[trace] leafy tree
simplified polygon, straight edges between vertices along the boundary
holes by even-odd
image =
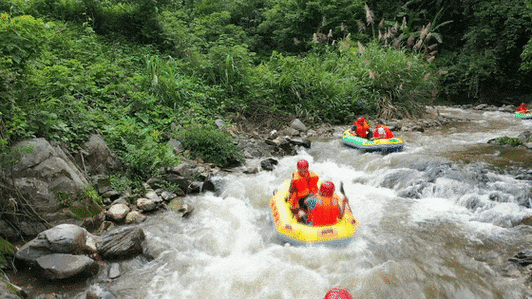
[[[24,95],[27,91],[23,89],[22,78],[23,72],[27,64],[34,58],[39,56],[46,47],[46,41],[53,37],[55,24],[51,23],[46,23],[40,19],[36,19],[31,16],[25,15],[12,18],[4,12],[0,17],[0,36],[2,36],[2,42],[0,45],[0,89],[0,110],[5,118],[9,119],[8,126],[5,138],[9,140],[13,136],[20,135],[24,137],[32,136],[23,128],[27,126],[25,120],[28,114],[28,110],[21,108],[30,103],[24,103]]]
[[[523,62],[521,66],[521,69],[527,71],[532,71],[532,37],[524,47],[523,49],[523,53],[521,55]],[[532,0],[525,0],[526,6],[529,9],[526,11],[532,11]]]
[[[527,9],[522,0],[512,0],[503,2],[495,1],[480,1],[474,5],[474,19],[463,37],[465,44],[458,53],[450,54],[443,61],[449,68],[449,74],[444,77],[445,95],[452,96],[468,90],[468,96],[472,98],[482,98],[488,100],[499,100],[501,93],[527,93],[531,87],[531,72],[519,71],[521,64],[520,56],[532,33],[531,29],[532,21],[529,15],[521,13]]]
[[[356,20],[363,19],[363,13],[364,1],[334,0],[319,1],[311,0],[278,0],[273,2],[272,6],[267,8],[264,14],[266,19],[260,24],[258,28],[264,44],[278,51],[282,51],[293,53],[308,51],[312,42],[314,33],[316,33],[320,39],[326,39],[332,36],[337,39],[337,36],[345,37],[350,32],[355,35],[357,31]]]

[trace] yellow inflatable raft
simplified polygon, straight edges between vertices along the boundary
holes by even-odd
[[[314,227],[298,222],[290,210],[289,204],[284,200],[288,192],[290,184],[290,180],[286,180],[276,192],[270,200],[270,206],[278,238],[282,241],[295,245],[320,244],[332,246],[339,246],[346,245],[352,241],[352,237],[359,222],[354,217],[350,209],[346,205],[346,211],[343,218],[334,225]]]

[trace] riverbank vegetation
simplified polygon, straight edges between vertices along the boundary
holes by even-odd
[[[148,0],[7,0],[0,4],[0,126],[2,154],[13,143],[27,138],[42,137],[59,143],[76,154],[91,133],[100,133],[137,178],[147,177],[163,166],[175,164],[179,159],[165,143],[171,138],[179,139],[192,155],[223,166],[242,159],[232,137],[218,128],[213,121],[222,119],[231,126],[236,118],[267,120],[270,125],[280,125],[281,120],[297,117],[310,124],[322,123],[347,124],[360,115],[406,118],[421,115],[424,106],[437,101],[456,101],[501,100],[504,96],[531,93],[530,51],[531,20],[523,1],[433,1],[429,0],[393,1],[329,0],[325,1],[259,0],[194,1]]]

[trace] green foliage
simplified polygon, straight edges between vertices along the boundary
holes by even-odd
[[[166,191],[174,193],[183,192],[183,191],[180,187],[180,186],[167,180],[164,180],[162,185],[162,189],[166,190]]]
[[[511,0],[503,2],[492,0],[494,1],[480,1],[473,6],[474,12],[471,18],[471,24],[467,29],[463,37],[465,43],[461,51],[446,54],[445,67],[450,71],[443,82],[446,87],[443,94],[449,98],[466,93],[468,97],[492,100],[498,100],[500,92],[513,93],[527,93],[532,87],[530,81],[531,73],[519,70],[527,70],[526,65],[527,54],[523,50],[532,32],[532,19],[529,13],[522,13],[527,11],[525,3],[519,0]],[[524,63],[522,68],[521,61],[521,53],[523,53]]]
[[[176,132],[176,137],[190,153],[193,158],[201,158],[205,161],[214,163],[216,165],[222,167],[238,164],[243,161],[243,156],[233,137],[222,131],[211,126],[195,126]]]
[[[330,31],[336,40],[337,37],[344,38],[350,31],[353,36],[358,32],[357,28],[356,21],[363,19],[364,7],[365,1],[335,0],[306,1],[284,0],[272,1],[273,5],[268,7],[264,13],[265,20],[257,27],[263,43],[275,50],[284,52],[295,53],[307,51],[310,49],[314,33],[322,35],[327,39]]]
[[[100,34],[116,37],[124,37],[135,40],[142,43],[158,42],[162,40],[161,35],[161,30],[157,22],[158,2],[154,0],[99,1],[95,0],[39,0],[22,2],[17,0],[11,0],[16,6],[17,10],[34,16],[50,18],[63,21],[71,21],[77,23],[78,25],[85,24],[91,27]]]
[[[523,140],[519,138],[513,138],[505,136],[504,137],[496,138],[495,141],[497,144],[501,145],[518,146],[523,144]]]
[[[160,168],[177,165],[179,161],[169,146],[159,140],[161,134],[157,131],[152,131],[151,133],[147,133],[149,129],[145,129],[135,133],[136,134],[135,138],[128,138],[128,140],[124,137],[121,138],[124,150],[118,152],[119,156],[121,156],[122,160],[133,172],[136,176],[143,178],[147,178],[157,172]]]
[[[248,104],[253,103],[293,113],[312,122],[327,122],[339,124],[351,121],[359,115],[379,113],[384,116],[407,116],[421,112],[423,106],[429,102],[437,86],[433,66],[423,60],[421,56],[391,48],[385,48],[376,43],[371,43],[366,46],[356,44],[348,40],[341,40],[337,47],[327,46],[324,51],[311,52],[307,56],[300,58],[274,53],[268,62],[256,68],[250,78],[254,92],[251,99],[246,99]]]
[[[504,75],[496,68],[496,56],[494,52],[490,50],[486,50],[479,53],[475,51],[465,52],[458,54],[449,54],[442,60],[441,65],[449,65],[447,72],[442,78],[442,84],[443,86],[442,95],[449,99],[453,99],[457,101],[461,99],[466,100],[472,98],[477,98],[481,96],[483,85],[486,80],[492,80],[497,77],[501,78]]]
[[[154,108],[159,107],[165,115],[171,118],[169,121],[174,121],[173,117],[197,115],[199,117],[209,117],[220,110],[218,98],[219,89],[206,84],[193,75],[190,76],[180,71],[181,67],[177,61],[170,57],[167,59],[161,59],[157,56],[149,55],[145,55],[146,67],[146,71],[140,82],[144,90],[148,91],[148,95],[144,93],[135,93],[133,99],[133,107],[135,111],[143,110],[147,109],[152,110],[159,110]]]
[[[14,68],[21,69],[27,62],[29,58],[36,57],[40,53],[45,42],[54,34],[54,23],[45,23],[40,19],[35,19],[33,16],[25,15],[13,18],[3,12],[0,16],[0,36],[2,36],[2,42],[0,45],[0,54],[5,65],[10,65]]]
[[[532,71],[532,40],[531,38],[525,46],[524,45],[523,51],[521,55],[522,60],[521,69],[525,71]]]
[[[208,63],[204,68],[207,82],[208,83],[221,86],[225,92],[229,97],[237,97],[242,96],[249,91],[247,91],[247,78],[251,62],[252,55],[247,50],[244,46],[234,46],[230,47],[226,46],[215,46],[210,49]],[[226,105],[231,107],[231,104]]]
[[[95,215],[101,212],[104,208],[101,198],[95,190],[91,187],[84,190],[78,194],[73,194],[60,191],[55,192],[62,204],[67,210],[64,212],[68,213],[70,210],[70,215],[78,219],[84,219]]]
[[[192,64],[192,67],[197,67],[201,62],[201,57],[199,53],[204,49],[206,45],[205,42],[201,36],[194,34],[194,27],[192,26],[193,18],[185,12],[181,10],[174,11],[167,10],[169,11],[162,11],[159,17],[160,24],[167,43],[173,44],[172,56],[182,60],[182,63],[187,64]]]
[[[0,267],[1,267],[5,264],[6,260],[5,256],[8,255],[14,256],[14,255],[16,252],[14,245],[0,237]]]
[[[135,185],[135,181],[133,180],[129,177],[125,175],[121,174],[111,174],[110,176],[111,188],[116,191],[120,193],[122,193],[127,190],[131,188],[131,189],[135,189],[132,187]]]
[[[30,60],[39,56],[44,49],[46,42],[53,34],[55,25],[52,23],[46,23],[40,19],[36,19],[28,15],[24,15],[16,17],[12,17],[5,13],[0,14],[0,34],[2,42],[0,42],[0,110],[8,117],[10,116],[11,104],[12,99],[17,97],[23,87],[20,83],[24,68]],[[24,115],[18,115],[20,118]]]
[[[456,100],[458,96],[480,97],[489,92],[488,87],[520,89],[525,92],[530,85],[532,46],[525,46],[530,36],[530,17],[521,1],[477,1],[397,0],[367,1],[368,5],[390,20],[368,19],[364,1],[332,0],[321,1],[277,0],[170,1],[138,0],[7,0],[0,3],[0,34],[0,112],[2,116],[0,145],[3,151],[14,142],[28,138],[41,137],[58,142],[76,152],[92,132],[101,133],[110,146],[131,169],[133,182],[154,173],[161,167],[179,163],[165,143],[178,130],[194,155],[203,157],[221,165],[240,160],[238,150],[227,136],[212,128],[213,120],[235,113],[251,116],[262,115],[281,122],[282,116],[299,117],[310,123],[329,122],[342,125],[362,114],[389,117],[407,117],[419,114],[438,92],[449,99]],[[447,45],[450,39],[452,53],[432,49],[436,41],[438,47]],[[378,39],[380,29],[383,34],[396,30],[393,37]],[[518,58],[523,47],[522,66]],[[411,37],[421,43],[409,44]],[[445,70],[436,72],[435,64]],[[444,74],[439,84],[437,74]],[[400,26],[404,16],[406,26]]]

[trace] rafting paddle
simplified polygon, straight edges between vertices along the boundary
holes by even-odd
[[[343,218],[343,213],[345,213],[345,205],[348,205],[349,209],[352,215],[352,211],[348,201],[348,199],[345,193],[343,185],[343,181],[341,181],[340,184],[340,191],[344,197],[344,199],[342,209],[342,216]]]

